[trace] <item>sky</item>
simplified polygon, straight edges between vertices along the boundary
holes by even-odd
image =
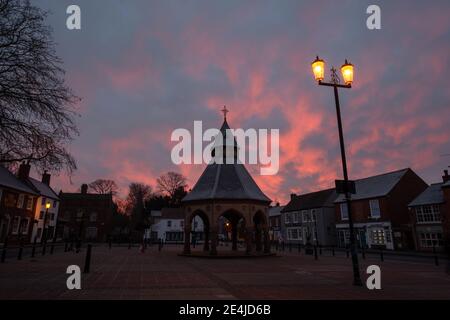
[[[226,119],[232,128],[280,129],[280,171],[274,176],[261,176],[258,165],[247,166],[259,186],[272,200],[286,203],[291,193],[311,192],[330,187],[342,176],[333,92],[331,88],[318,86],[313,79],[310,64],[317,55],[326,60],[328,68],[341,66],[346,58],[355,66],[355,81],[351,90],[339,90],[350,178],[354,179],[410,167],[428,183],[440,181],[443,169],[450,165],[450,88],[447,84],[450,71],[450,1],[391,1],[300,1],[230,0],[196,1],[40,0],[33,3],[50,12],[46,22],[52,27],[58,56],[63,60],[67,83],[82,100],[77,107],[80,116],[76,119],[80,134],[68,147],[77,161],[78,169],[70,179],[63,172],[51,180],[55,190],[74,191],[82,184],[101,178],[116,180],[124,196],[130,182],[141,182],[155,186],[156,178],[167,171],[178,171],[187,177],[189,188],[193,186],[206,165],[174,165],[171,160],[171,151],[175,143],[170,140],[172,130],[179,128],[193,129],[194,120],[202,120],[204,128],[219,128],[223,120],[220,110],[225,104],[230,111]],[[381,9],[381,30],[370,30],[366,27],[367,7],[376,3]],[[71,3],[81,7],[81,30],[68,30],[66,9]]]

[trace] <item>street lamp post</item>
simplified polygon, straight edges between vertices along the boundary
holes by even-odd
[[[46,210],[43,219],[43,233],[42,242],[46,242],[47,238],[47,230],[48,232],[46,225],[48,215],[48,211],[51,205],[50,202],[46,202],[45,206]]]
[[[334,67],[331,70],[331,83],[323,82],[325,71],[325,61],[316,56],[316,60],[312,64],[312,68],[315,79],[319,85],[333,87],[335,102],[339,135],[341,157],[342,161],[342,166],[344,181],[343,191],[347,208],[350,236],[350,247],[352,259],[353,273],[353,284],[357,286],[362,286],[362,283],[360,275],[358,259],[356,248],[354,229],[350,199],[350,195],[348,173],[346,159],[345,149],[339,101],[338,88],[345,88],[350,89],[353,81],[353,65],[349,63],[345,59],[345,62],[341,69],[342,76],[345,84],[340,84],[340,80]]]

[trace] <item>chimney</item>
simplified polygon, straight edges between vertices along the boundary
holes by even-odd
[[[81,194],[87,194],[88,186],[87,184],[82,184],[81,187]]]
[[[276,207],[279,207],[280,206],[280,202],[276,202]]]
[[[292,201],[296,196],[296,194],[295,193],[291,193],[290,198]]]
[[[22,162],[19,167],[18,174],[17,174],[19,179],[23,181],[28,179],[31,167],[29,163]]]
[[[45,170],[42,176],[42,183],[46,184],[46,185],[50,186],[50,181],[51,175],[46,171],[48,170]]]
[[[444,175],[442,177],[444,183],[450,180],[450,177],[448,173],[448,170],[444,170]]]

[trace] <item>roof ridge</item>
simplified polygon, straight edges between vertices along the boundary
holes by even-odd
[[[379,174],[373,175],[367,177],[361,178],[354,180],[357,181],[364,180],[377,177],[388,175],[396,173],[403,171],[407,171],[412,169],[408,167],[406,168],[405,168],[388,172]]]

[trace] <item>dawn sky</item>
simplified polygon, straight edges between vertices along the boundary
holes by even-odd
[[[280,130],[280,172],[274,176],[260,176],[258,166],[247,166],[260,187],[271,199],[286,202],[291,192],[306,192],[334,186],[334,179],[341,177],[341,165],[332,89],[316,86],[309,65],[317,55],[326,60],[328,67],[341,65],[346,58],[356,66],[354,88],[340,92],[350,178],[355,179],[411,166],[428,183],[439,182],[443,171],[450,163],[450,113],[450,89],[447,83],[450,73],[450,36],[449,1],[433,1],[433,7],[425,1],[174,1],[82,1],[40,0],[33,3],[51,11],[47,21],[53,27],[57,53],[64,62],[67,83],[82,100],[78,107],[80,117],[77,121],[80,134],[69,148],[77,161],[78,169],[70,181],[63,173],[52,181],[56,191],[74,191],[82,184],[101,178],[115,179],[124,195],[130,182],[144,182],[154,186],[156,177],[167,171],[177,171],[187,176],[191,188],[204,168],[204,164],[177,166],[171,163],[170,152],[175,143],[170,141],[171,132],[177,128],[193,129],[193,120],[202,120],[205,128],[219,127],[222,122],[221,108],[225,104],[229,110],[228,121],[232,128],[263,128]],[[81,7],[82,29],[74,32],[66,28],[66,7],[76,3]],[[366,9],[371,3],[381,6],[382,30],[368,30],[366,26]]]

